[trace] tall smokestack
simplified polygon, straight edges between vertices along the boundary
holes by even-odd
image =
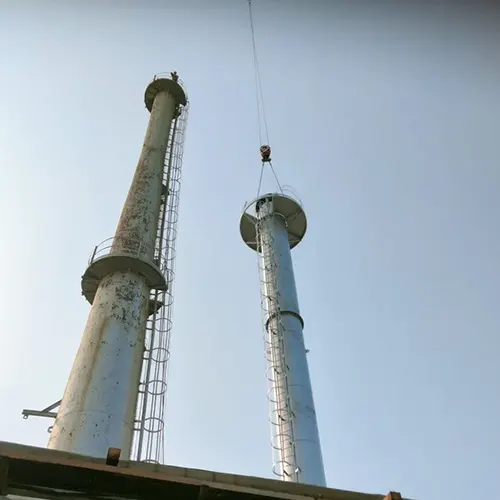
[[[285,195],[273,193],[261,196],[246,206],[240,222],[240,232],[245,243],[258,253],[261,283],[261,295],[264,321],[270,418],[272,433],[272,444],[274,460],[273,472],[283,480],[321,486],[326,486],[321,449],[303,335],[304,322],[300,314],[290,250],[303,239],[307,227],[305,212],[297,201]]]
[[[140,442],[148,429],[153,434],[163,432],[162,410],[151,409],[151,399],[164,394],[166,387],[166,373],[164,367],[168,358],[168,342],[158,340],[162,334],[169,335],[170,330],[156,328],[166,317],[163,311],[170,306],[172,270],[171,266],[172,246],[175,239],[179,174],[182,143],[176,137],[176,129],[181,129],[183,114],[187,106],[187,96],[174,72],[167,76],[157,77],[148,85],[145,94],[145,104],[151,114],[138,164],[114,237],[95,248],[82,280],[82,293],[92,305],[83,335],[50,436],[48,447],[55,449],[97,457],[106,457],[109,447],[120,448],[122,458],[129,459],[135,434]],[[152,452],[142,457],[139,449],[137,458],[156,462],[158,453]]]

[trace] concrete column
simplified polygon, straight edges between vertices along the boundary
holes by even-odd
[[[105,457],[109,447],[121,448],[123,458],[129,457],[132,441],[137,395],[143,352],[149,290],[143,277],[130,272],[116,272],[103,279],[97,291],[84,332],[49,441],[48,447],[96,457]]]
[[[97,289],[89,295],[92,306],[84,332],[51,434],[48,446],[55,449],[97,457],[105,458],[109,447],[120,448],[122,459],[128,459],[131,450],[138,393],[143,356],[150,289],[166,283],[153,259],[160,214],[165,154],[169,139],[170,128],[179,104],[185,104],[185,94],[177,83],[169,79],[155,79],[146,89],[146,104],[151,114],[140,158],[117,228],[110,252],[91,261],[82,282],[85,291],[86,281],[94,278]]]
[[[156,237],[161,201],[164,160],[171,126],[177,104],[175,99],[167,90],[157,94],[152,105],[151,114],[141,153],[131,186],[118,223],[112,250],[117,252],[124,251],[138,252],[141,257],[152,259]]]

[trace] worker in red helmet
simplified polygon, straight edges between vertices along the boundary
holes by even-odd
[[[260,147],[261,159],[262,157],[262,162],[270,162],[271,160],[270,156],[271,154],[271,149],[269,145],[263,145]]]

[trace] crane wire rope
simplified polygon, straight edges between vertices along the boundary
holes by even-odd
[[[248,0],[248,9],[252,43],[255,86],[256,100],[258,120],[258,128],[260,145],[263,145],[263,137],[265,134],[265,139],[269,144],[269,135],[263,95],[263,88],[262,84],[258,54],[256,46],[256,41],[254,24],[252,6],[252,0]]]
[[[256,44],[255,30],[253,17],[252,4],[252,0],[248,0],[248,10],[251,34],[253,55],[253,61],[256,99],[258,126],[259,144],[263,145],[263,139],[265,136],[266,144],[269,144],[269,135],[267,119],[264,102],[263,89],[258,54]],[[259,197],[262,184],[265,163],[269,163],[270,167],[279,189],[283,195],[283,190],[270,159],[264,160],[263,157],[260,174],[257,193],[257,197]]]
[[[279,189],[281,192],[281,194],[284,194],[283,189],[279,181],[276,173],[273,166],[271,161],[269,161],[269,163],[270,167],[275,179]]]

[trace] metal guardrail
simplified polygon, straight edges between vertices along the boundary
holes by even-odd
[[[99,259],[112,255],[114,253],[113,248],[115,237],[110,237],[95,246],[93,251],[89,258],[88,263],[89,266]],[[138,246],[134,245],[134,248],[121,247],[116,253],[121,256],[125,255],[145,260],[143,252],[145,245],[143,241],[140,241]],[[154,261],[152,258],[152,262],[163,274],[168,266],[168,262],[164,255],[155,255]]]
[[[163,72],[161,73],[155,74],[152,81],[154,81],[160,79],[164,79],[164,78],[172,80],[173,79],[172,74],[172,72]],[[176,81],[182,89],[186,97],[186,101],[189,102],[188,95],[183,82],[181,78],[177,76],[177,80]]]
[[[298,206],[304,210],[304,206],[301,199],[297,194],[295,190],[290,186],[283,186],[283,192],[263,193],[258,196],[258,197],[246,202],[243,206],[242,213],[246,213],[249,212],[249,215],[256,216],[256,210],[255,212],[257,201],[263,198],[269,197],[273,198],[278,196],[288,198],[293,200]]]

